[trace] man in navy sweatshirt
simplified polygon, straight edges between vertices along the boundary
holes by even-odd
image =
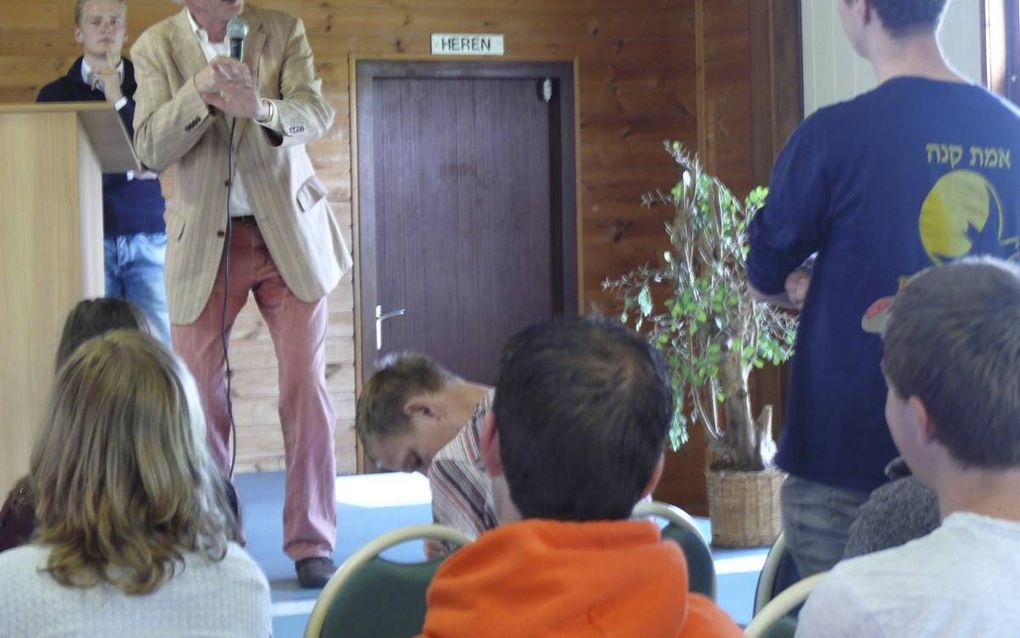
[[[164,262],[166,238],[163,216],[165,204],[155,172],[103,174],[104,243],[106,296],[127,298],[142,309],[165,344],[170,345],[169,323],[164,278]],[[126,6],[124,0],[76,0],[74,39],[82,45],[84,54],[75,61],[65,76],[43,87],[37,98],[37,102],[107,101],[117,110],[128,132],[129,138],[133,136],[134,96],[136,85],[132,63],[120,56],[126,36]]]

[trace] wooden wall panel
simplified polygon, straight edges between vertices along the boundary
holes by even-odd
[[[708,166],[741,192],[751,185],[751,144],[749,18],[745,0],[407,0],[280,0],[271,6],[301,17],[306,23],[326,95],[337,110],[337,121],[327,136],[309,147],[313,162],[326,184],[337,220],[350,240],[353,197],[349,65],[351,57],[394,56],[428,58],[431,32],[481,32],[505,34],[507,59],[578,60],[579,196],[582,307],[613,311],[617,302],[600,291],[603,279],[657,258],[666,239],[661,227],[669,211],[639,206],[640,193],[676,179],[668,158],[660,149],[661,140],[678,139],[708,158]],[[78,52],[71,38],[72,0],[0,0],[0,102],[31,101],[41,85],[64,72]],[[268,469],[282,466],[275,406],[275,362],[264,325],[250,306],[240,316],[233,340],[236,379],[234,400],[239,430],[238,469]],[[355,472],[353,423],[355,382],[352,278],[348,275],[330,297],[331,323],[327,352],[330,388],[338,413],[336,444],[340,471]],[[129,0],[129,36],[135,36],[150,24],[178,10],[170,0]],[[165,189],[172,192],[172,176],[163,180]]]

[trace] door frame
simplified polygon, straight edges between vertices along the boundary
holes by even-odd
[[[565,312],[581,311],[580,282],[583,270],[581,254],[579,141],[578,61],[575,57],[567,60],[501,57],[497,60],[457,56],[429,57],[372,55],[360,57],[351,54],[349,63],[350,83],[352,218],[352,233],[354,301],[355,393],[360,397],[366,370],[367,347],[372,344],[374,329],[374,321],[365,310],[376,306],[375,289],[367,291],[362,288],[362,278],[374,279],[376,255],[374,242],[361,242],[362,235],[375,233],[374,189],[361,189],[361,183],[372,184],[374,179],[371,140],[364,145],[358,143],[362,129],[371,131],[372,115],[368,109],[361,110],[373,96],[370,78],[406,78],[410,77],[508,79],[548,77],[558,81],[559,113],[550,124],[550,139],[559,138],[559,145],[550,147],[551,160],[560,164],[559,179],[551,184],[551,198],[559,201],[560,219],[553,226],[554,265],[561,274],[553,282],[555,305]],[[372,464],[366,457],[361,441],[356,437],[358,473],[375,470]],[[402,71],[387,68],[399,64]],[[374,212],[363,216],[362,209]]]

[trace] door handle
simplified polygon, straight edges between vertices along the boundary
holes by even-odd
[[[378,304],[375,308],[376,342],[376,348],[378,352],[382,347],[382,323],[384,320],[399,316],[402,316],[406,314],[406,309],[403,308],[385,313],[382,312],[382,306]]]

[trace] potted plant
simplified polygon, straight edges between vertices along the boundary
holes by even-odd
[[[642,204],[673,206],[673,219],[664,225],[670,242],[659,265],[646,265],[602,284],[605,289],[615,290],[624,303],[621,320],[640,331],[645,329],[648,338],[664,353],[671,375],[676,403],[669,440],[674,451],[686,441],[689,420],[702,424],[709,442],[708,482],[714,544],[730,546],[749,546],[771,543],[780,529],[778,490],[784,475],[772,465],[775,447],[771,434],[771,406],[764,406],[756,419],[753,415],[748,390],[750,372],[768,363],[779,364],[791,357],[797,320],[793,315],[751,298],[746,280],[747,224],[763,204],[768,190],[756,187],[741,203],[719,179],[704,173],[698,161],[677,142],[665,142],[665,149],[679,167],[680,179],[667,193],[659,190],[644,194]]]

